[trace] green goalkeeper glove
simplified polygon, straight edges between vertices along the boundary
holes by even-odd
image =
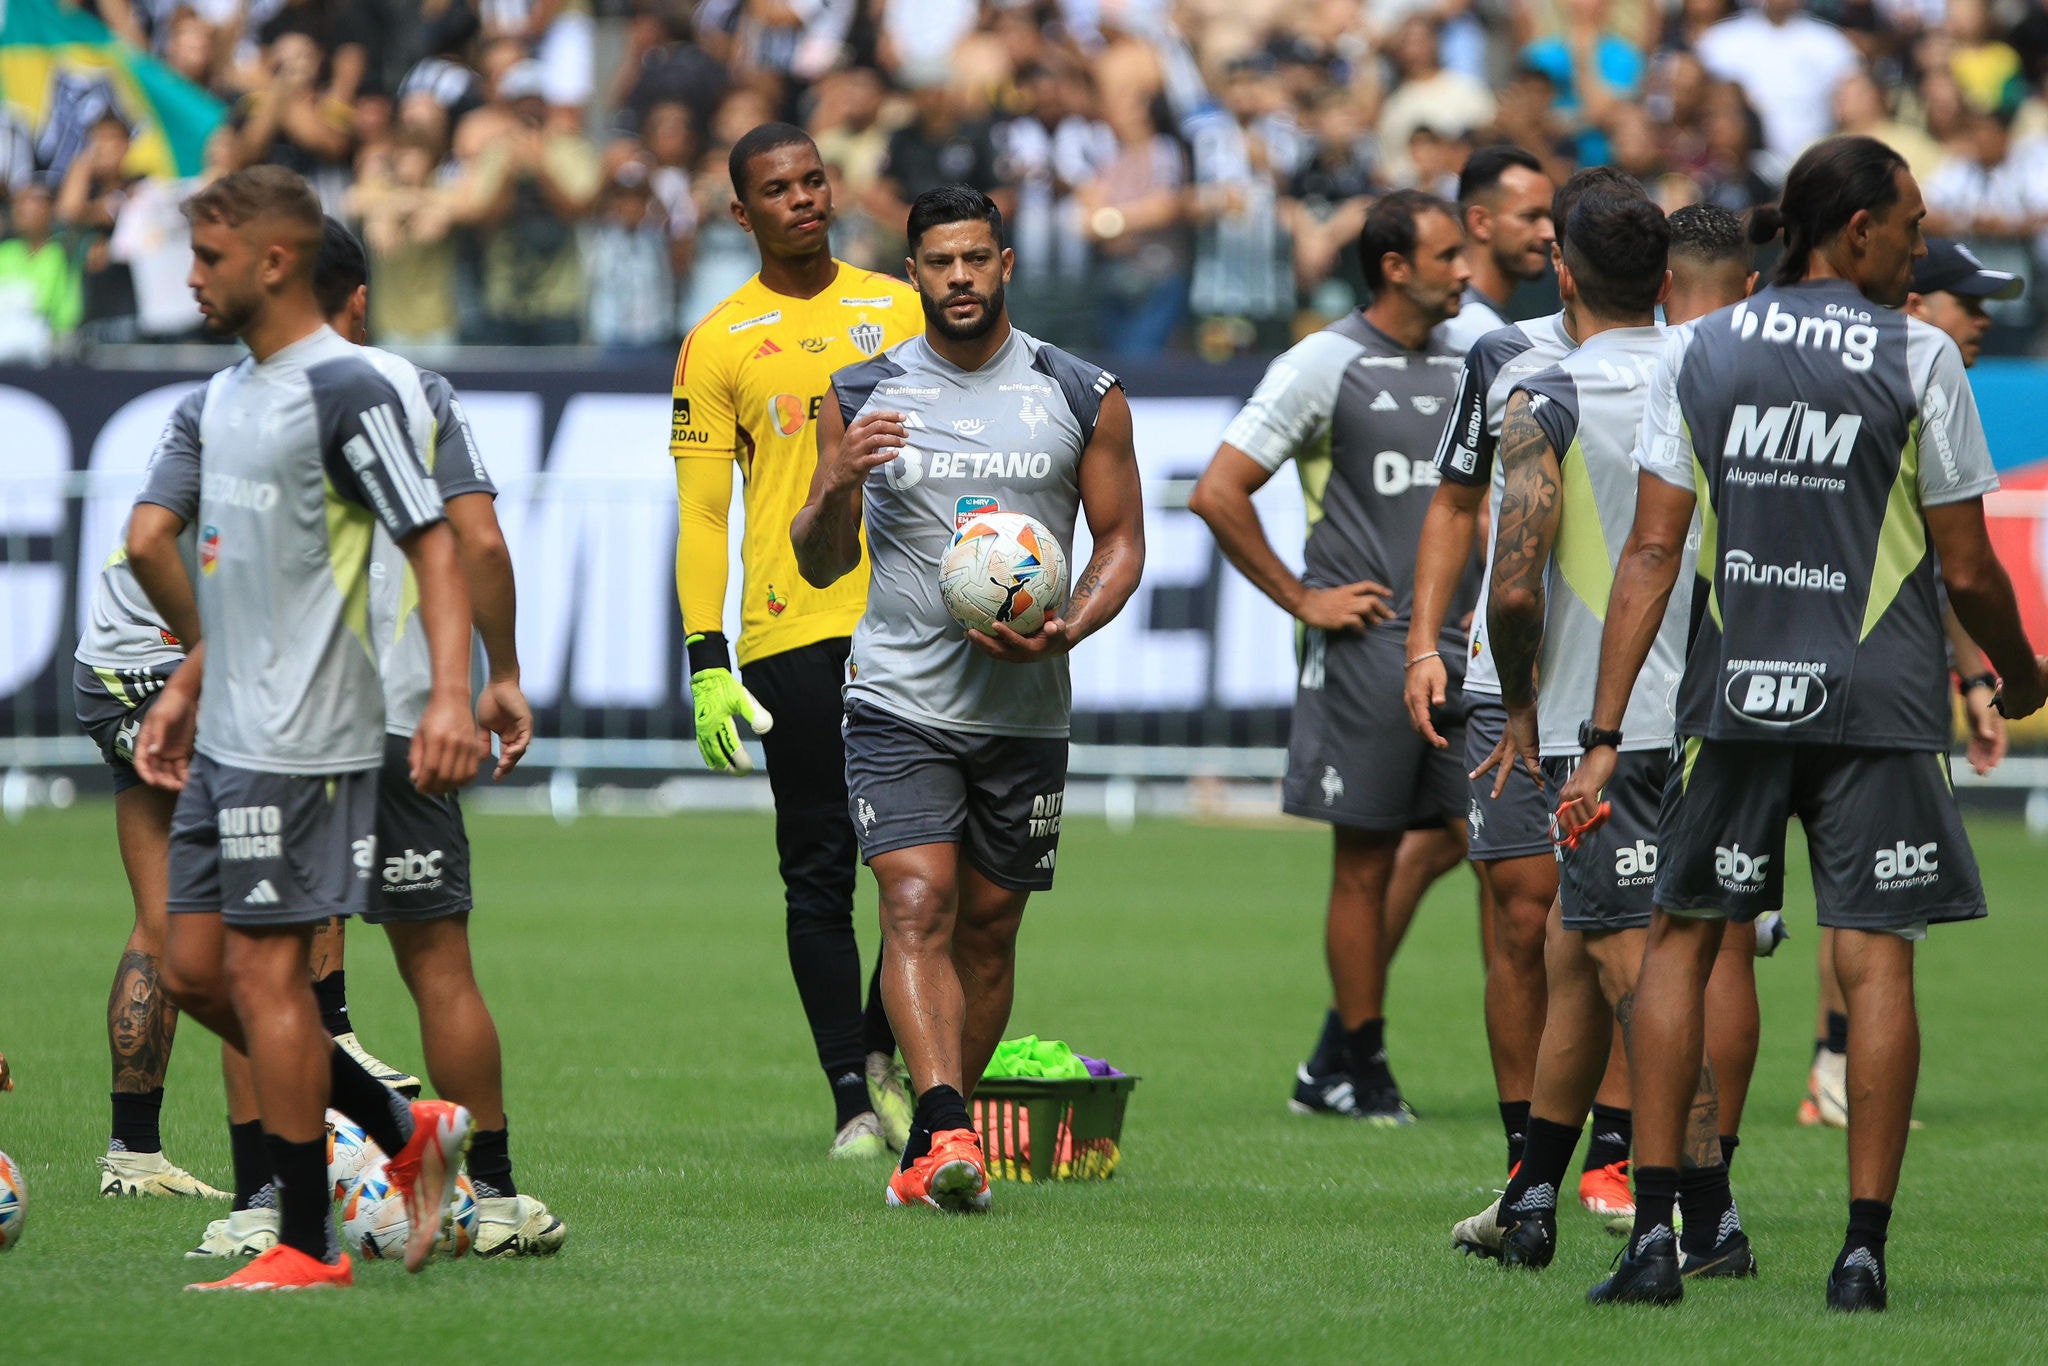
[[[716,632],[690,635],[686,642],[692,666],[691,687],[693,696],[695,733],[705,765],[713,772],[750,773],[754,766],[740,740],[734,718],[744,718],[756,733],[766,733],[773,727],[773,717],[739,682],[730,670],[724,637]]]

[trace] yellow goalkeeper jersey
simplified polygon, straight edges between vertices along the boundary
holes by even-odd
[[[923,330],[924,318],[916,290],[897,279],[840,263],[833,283],[810,300],[774,293],[756,275],[703,318],[683,341],[674,376],[671,438],[681,515],[677,560],[678,589],[686,632],[719,632],[728,575],[727,520],[730,497],[729,462],[738,460],[745,486],[744,602],[737,659],[742,664],[827,639],[850,636],[865,608],[869,574],[867,562],[825,590],[812,589],[799,575],[788,527],[806,500],[817,460],[815,424],[833,372],[867,359]]]

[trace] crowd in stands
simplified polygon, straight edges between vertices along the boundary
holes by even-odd
[[[18,356],[40,328],[44,347],[189,337],[198,321],[185,290],[180,198],[221,171],[267,159],[299,169],[362,235],[373,259],[373,336],[383,344],[667,346],[757,267],[752,245],[728,212],[727,148],[753,124],[784,117],[814,132],[836,186],[838,254],[862,265],[900,272],[905,204],[930,185],[963,181],[992,193],[1008,214],[1019,263],[1010,298],[1022,323],[1108,360],[1272,349],[1362,300],[1354,237],[1374,194],[1409,185],[1450,193],[1471,150],[1498,141],[1529,147],[1561,177],[1577,165],[1611,163],[1641,178],[1667,209],[1706,199],[1739,210],[1770,199],[1805,145],[1840,129],[1880,136],[1908,157],[1931,205],[1930,229],[1969,239],[1989,264],[2026,271],[2048,246],[2048,0],[1670,0],[629,0],[431,0],[95,0],[106,26],[217,98],[225,112],[196,179],[154,180],[134,174],[135,112],[111,104],[67,139],[12,119],[0,134],[8,232],[0,254],[0,351]]]

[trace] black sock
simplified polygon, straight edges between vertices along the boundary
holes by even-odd
[[[1829,1011],[1826,1017],[1826,1033],[1821,1042],[1826,1051],[1840,1055],[1846,1053],[1849,1023],[1847,1015],[1842,1012]]]
[[[338,970],[323,978],[316,979],[313,983],[314,994],[320,1011],[323,1027],[330,1036],[337,1036],[352,1031],[347,1004],[345,970]]]
[[[1323,1078],[1345,1070],[1345,1032],[1338,1012],[1332,1007],[1326,1014],[1317,1043],[1305,1065],[1312,1078]]]
[[[1525,1101],[1499,1102],[1498,1107],[1506,1140],[1508,1168],[1511,1174],[1524,1157],[1528,1126],[1530,1122],[1530,1101]]]
[[[1740,1140],[1737,1135],[1719,1135],[1719,1141],[1722,1152],[1723,1163],[1731,1169]]]
[[[1729,1170],[1725,1161],[1710,1167],[1681,1169],[1679,1184],[1679,1204],[1684,1217],[1682,1244],[1684,1251],[1696,1256],[1706,1255],[1742,1229],[1729,1182]]]
[[[506,1126],[495,1130],[476,1130],[473,1134],[467,1161],[467,1167],[477,1198],[509,1198],[517,1195],[509,1152],[509,1119]]]
[[[1603,1105],[1596,1102],[1592,1108],[1592,1129],[1583,1169],[1590,1172],[1628,1159],[1632,1143],[1632,1114],[1630,1109]]]
[[[1499,1209],[1503,1228],[1510,1214],[1545,1212],[1555,1214],[1558,1198],[1558,1189],[1566,1174],[1581,1131],[1578,1127],[1559,1124],[1533,1115],[1529,1121],[1523,1157],[1518,1171],[1510,1181],[1500,1200]]]
[[[1680,1180],[1677,1168],[1637,1166],[1632,1171],[1635,1190],[1636,1214],[1629,1247],[1631,1256],[1639,1257],[1659,1242],[1670,1244],[1673,1238],[1673,1215]]]
[[[1848,1228],[1842,1253],[1837,1260],[1838,1267],[1848,1260],[1857,1249],[1867,1249],[1882,1269],[1892,1207],[1889,1203],[1873,1200],[1851,1200]]]
[[[112,1118],[110,1150],[150,1153],[161,1152],[160,1127],[160,1113],[165,1092],[161,1086],[146,1092],[111,1092]]]
[[[387,1156],[395,1156],[409,1140],[413,1131],[410,1106],[405,1098],[381,1084],[339,1047],[330,1047],[331,1106],[357,1123]]]
[[[273,1175],[272,1162],[260,1120],[253,1120],[243,1123],[230,1123],[230,1143],[235,1187],[232,1211],[273,1206],[275,1200],[263,1198]]]
[[[275,1177],[280,1213],[280,1243],[322,1261],[331,1262],[337,1257],[331,1213],[331,1192],[326,1179],[325,1143],[319,1140],[301,1143],[291,1143],[273,1134],[265,1135]]]
[[[974,1127],[965,1099],[957,1090],[946,1084],[938,1084],[918,1096],[909,1135],[899,1168],[906,1171],[918,1160],[930,1152],[933,1135],[938,1132]]]
[[[888,1018],[881,987],[881,959],[879,954],[869,983],[863,1028],[865,1052],[871,1054],[879,1053],[893,1058],[897,1048],[896,1038]]]
[[[840,1069],[828,1069],[826,1074],[832,1091],[836,1111],[835,1128],[842,1128],[850,1121],[873,1108],[867,1085],[863,1060],[862,1064]]]
[[[1366,1020],[1357,1028],[1347,1032],[1345,1040],[1346,1069],[1352,1077],[1355,1086],[1362,1094],[1394,1085],[1384,1046],[1384,1018]]]

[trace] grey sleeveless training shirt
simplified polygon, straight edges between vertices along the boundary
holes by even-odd
[[[120,544],[115,547],[94,584],[89,617],[74,656],[89,667],[118,670],[177,665],[186,655],[185,645],[173,637],[136,580],[126,554],[126,523]],[[199,425],[206,387],[192,389],[175,407],[155,447],[138,501],[168,507],[186,522],[177,545],[194,586],[199,580],[196,519],[200,480]]]
[[[1704,515],[1698,565],[1707,596],[1679,696],[1679,730],[1688,737],[1931,751],[1948,748],[1951,716],[1936,569],[1922,508],[1980,497],[1999,484],[1960,355],[1952,339],[1924,322],[1874,304],[1846,282],[1826,280],[1772,288],[1697,321],[1691,336],[1672,351],[1648,405],[1638,463],[1662,480],[1697,491]]]
[[[938,588],[939,567],[958,527],[976,513],[998,509],[1029,514],[1049,528],[1068,556],[1070,581],[1082,571],[1072,541],[1079,507],[1078,467],[1114,375],[1013,328],[1010,337],[979,370],[965,371],[936,354],[921,335],[833,376],[833,387],[847,423],[866,410],[904,412],[910,440],[894,460],[869,475],[862,491],[872,577],[866,611],[853,636],[846,696],[916,722],[973,733],[1065,736],[1070,729],[1071,685],[1065,656],[1025,665],[992,660],[974,648],[943,605]]]
[[[1632,457],[1643,410],[1669,334],[1655,326],[1600,331],[1551,367],[1513,387],[1528,394],[1533,417],[1557,455],[1560,471],[1560,517],[1547,572],[1544,634],[1538,660],[1540,749],[1545,759],[1580,755],[1577,726],[1591,716],[1606,612],[1616,567],[1633,525],[1639,470]],[[1691,576],[1682,576],[1671,595],[1662,624],[1633,689],[1622,726],[1624,751],[1667,749],[1675,735],[1674,706],[1685,657],[1692,596]]]

